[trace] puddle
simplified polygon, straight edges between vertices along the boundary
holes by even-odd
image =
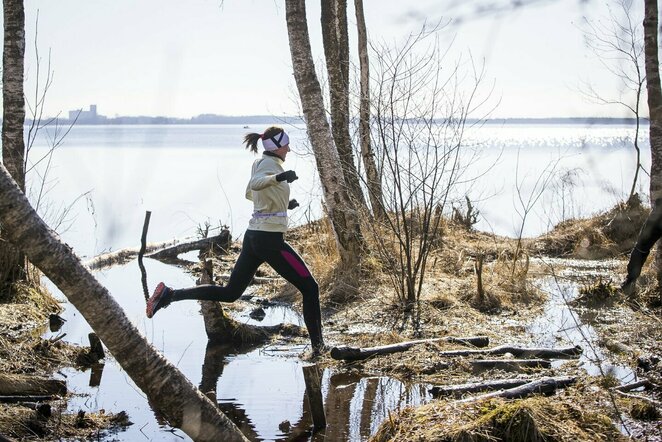
[[[242,430],[253,441],[286,440],[367,440],[391,411],[429,401],[428,384],[404,384],[393,378],[341,373],[327,369],[322,372],[322,388],[327,420],[327,429],[311,437],[312,419],[308,411],[303,371],[303,362],[298,356],[306,347],[276,342],[262,348],[230,349],[219,346],[208,346],[198,302],[192,301],[177,302],[162,311],[152,320],[146,319],[144,313],[145,301],[142,290],[141,273],[136,261],[97,272],[96,277],[107,287],[131,320],[145,336],[203,392],[215,391],[219,406]],[[175,441],[190,440],[182,431],[169,427],[153,412],[147,399],[108,352],[100,381],[97,372],[82,372],[72,369],[61,370],[54,376],[66,380],[68,388],[74,395],[67,405],[70,412],[126,411],[133,424],[127,430],[105,437],[105,441]],[[236,315],[236,319],[249,324],[272,325],[283,322],[304,325],[300,314],[283,304],[261,303],[254,299]],[[181,269],[146,258],[145,263],[150,291],[161,279],[176,288],[193,285],[195,279]],[[88,346],[87,336],[91,329],[74,307],[66,302],[62,316],[66,321],[57,333],[66,333],[65,341]],[[251,315],[259,306],[265,315]],[[53,332],[45,334],[46,339],[54,336]]]
[[[613,270],[619,264],[614,261],[589,261],[552,259],[544,259],[544,265],[563,265],[563,270],[558,271],[556,278],[550,275],[537,280],[538,287],[546,293],[549,298],[543,309],[544,313],[527,327],[527,331],[532,335],[533,341],[537,346],[553,347],[558,346],[560,341],[575,345],[579,345],[584,349],[580,359],[580,365],[590,376],[607,375],[612,375],[623,384],[635,381],[637,376],[632,369],[626,366],[610,362],[608,355],[599,343],[600,339],[596,331],[590,324],[583,321],[583,316],[569,306],[569,302],[577,298],[581,284],[588,281],[594,282],[600,278],[606,281],[613,276]],[[562,365],[568,361],[554,361],[554,366]]]

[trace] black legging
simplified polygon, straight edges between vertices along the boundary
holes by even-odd
[[[320,349],[323,345],[321,318],[319,298],[319,286],[311,274],[302,258],[284,241],[283,233],[247,230],[244,237],[242,249],[231,275],[228,284],[224,286],[212,285],[201,285],[189,288],[179,289],[173,291],[172,301],[176,301],[190,299],[226,302],[234,302],[244,293],[260,265],[266,262],[280,275],[295,286],[303,294],[303,311],[304,321],[308,330],[313,347]]]

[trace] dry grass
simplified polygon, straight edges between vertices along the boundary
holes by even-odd
[[[589,259],[599,259],[616,256],[627,253],[632,249],[642,225],[650,212],[650,208],[644,207],[639,197],[635,196],[629,202],[617,204],[614,208],[590,218],[569,220],[559,224],[549,233],[537,238],[533,247],[536,252],[549,256],[560,256]]]
[[[81,411],[77,413],[66,413],[66,402],[53,402],[52,416],[45,418],[33,409],[23,406],[8,406],[0,403],[0,432],[5,436],[21,440],[95,440],[110,431],[117,430],[131,424],[125,412],[120,412],[116,414],[102,412],[96,413],[85,413]]]
[[[396,416],[392,416],[382,424],[371,441],[375,442],[416,441],[440,441],[457,442],[500,441],[519,442],[552,441],[612,441],[627,440],[613,425],[610,417],[601,413],[588,411],[579,405],[577,397],[565,396],[561,397],[537,397],[509,402],[498,399],[473,403],[464,403],[437,401],[415,409],[407,409]]]

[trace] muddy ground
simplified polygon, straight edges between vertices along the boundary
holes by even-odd
[[[558,287],[574,284],[583,294],[571,302],[578,321],[590,325],[597,336],[583,347],[586,354],[598,349],[600,356],[623,366],[657,386],[662,385],[662,312],[649,265],[644,271],[637,297],[628,299],[616,290],[624,274],[628,248],[634,241],[635,230],[628,226],[642,222],[646,210],[637,205],[617,208],[592,219],[565,223],[545,236],[521,243],[524,253],[515,257],[516,241],[474,231],[449,222],[431,258],[418,306],[409,310],[398,297],[379,255],[367,258],[361,288],[353,299],[343,299],[335,289],[333,238],[323,221],[304,226],[288,233],[288,239],[309,264],[321,285],[326,344],[362,347],[391,344],[409,340],[453,336],[489,336],[491,346],[506,344],[529,346],[537,340],[530,325],[544,313],[555,282]],[[552,367],[511,372],[501,370],[475,371],[470,363],[481,356],[453,358],[440,356],[441,351],[461,348],[442,341],[418,345],[403,353],[381,356],[358,362],[335,361],[326,353],[318,363],[338,369],[389,375],[403,380],[436,385],[449,385],[516,377],[575,376],[575,384],[552,395],[512,401],[497,399],[459,402],[460,398],[441,398],[416,409],[406,409],[384,422],[373,440],[617,440],[621,439],[662,440],[660,413],[661,387],[623,394],[613,391],[620,381],[608,372],[590,377],[580,360],[570,360]],[[28,296],[20,304],[0,305],[0,372],[25,373],[47,376],[63,366],[73,366],[83,349],[40,339],[40,331],[47,323],[47,313],[57,312],[57,306],[30,301]],[[88,417],[62,413],[66,398],[52,402],[54,412],[61,418],[45,420],[28,407],[0,404],[0,434],[22,440],[62,438],[92,439],[128,423],[121,410]],[[295,289],[276,277],[273,283],[256,285],[251,291],[257,298],[290,302],[300,309],[300,297]],[[227,254],[215,258],[215,274],[228,274],[239,250],[237,244]],[[227,307],[238,312],[257,304],[255,296]],[[484,293],[478,294],[476,263],[480,258],[484,262],[480,274]],[[265,265],[258,276],[275,276]],[[306,343],[306,338],[292,338],[294,343]],[[568,344],[560,337],[556,346]]]

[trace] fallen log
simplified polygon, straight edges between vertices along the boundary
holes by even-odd
[[[642,380],[628,384],[615,387],[613,389],[617,391],[624,392],[629,392],[636,389],[640,388],[644,388],[644,391],[655,387],[654,383],[647,379],[642,379]]]
[[[222,230],[220,234],[215,236],[201,239],[194,241],[178,244],[174,246],[165,248],[161,250],[145,255],[145,256],[153,259],[162,260],[176,259],[178,255],[184,253],[196,250],[221,249],[226,251],[229,247],[231,242],[231,238],[229,230]]]
[[[127,248],[102,254],[88,260],[83,264],[92,270],[96,270],[112,266],[118,264],[123,264],[138,256],[142,247]],[[194,241],[190,238],[185,239],[175,239],[160,243],[146,244],[145,249],[145,253],[152,253],[185,242]]]
[[[212,237],[200,239],[188,238],[179,240],[177,239],[159,243],[146,244],[143,252],[145,257],[161,260],[175,259],[180,254],[195,250],[207,249],[214,246],[225,248],[229,247],[231,241],[231,237],[228,230],[222,230],[220,234]],[[142,244],[140,247],[127,248],[99,255],[83,263],[91,270],[95,270],[126,262],[138,256],[143,248]]]
[[[526,348],[509,345],[500,346],[488,349],[466,349],[443,351],[437,354],[446,357],[457,357],[477,355],[504,355],[510,353],[515,357],[524,358],[533,358],[554,359],[571,358],[578,357],[583,352],[580,346],[557,348],[559,349],[549,348]]]
[[[526,368],[551,368],[551,361],[542,359],[486,359],[484,360],[476,360],[470,361],[470,363],[474,372],[478,372],[493,369],[507,371],[519,371]]]
[[[429,390],[433,397],[450,396],[460,397],[461,396],[468,393],[475,393],[483,391],[490,391],[508,389],[520,386],[530,382],[534,379],[526,378],[516,378],[514,379],[508,379],[496,380],[474,383],[470,383],[451,385],[433,386]]]
[[[332,358],[338,360],[354,361],[359,360],[363,360],[373,356],[391,354],[406,351],[415,345],[427,343],[444,342],[454,343],[479,347],[485,346],[489,344],[489,338],[485,336],[478,336],[476,337],[451,337],[435,338],[416,340],[381,346],[364,348],[345,346],[341,346],[333,347],[330,352]]]
[[[491,398],[520,399],[536,394],[541,394],[548,395],[553,393],[558,389],[564,388],[576,382],[576,378],[567,376],[565,377],[547,377],[535,380],[519,386],[503,390],[468,398],[457,401],[457,403],[462,403],[473,402]]]
[[[0,396],[27,395],[64,395],[67,391],[66,383],[64,381],[24,375],[10,374],[0,374]]]

